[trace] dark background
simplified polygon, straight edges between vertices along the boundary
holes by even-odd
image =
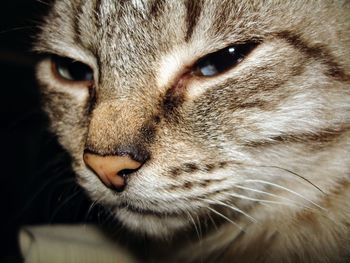
[[[30,50],[34,38],[43,15],[47,13],[49,5],[44,3],[49,0],[2,0],[0,11],[0,60],[1,92],[0,113],[1,165],[0,198],[1,206],[0,239],[1,245],[0,262],[21,262],[17,245],[17,236],[19,228],[23,225],[87,222],[99,220],[100,212],[88,211],[90,204],[83,191],[75,184],[73,174],[70,169],[68,156],[58,145],[54,136],[47,131],[47,119],[40,109],[40,97],[39,90],[36,85],[34,68],[37,58]]]

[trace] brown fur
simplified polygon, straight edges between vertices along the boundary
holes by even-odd
[[[350,1],[219,1],[207,0],[193,1],[93,0],[89,1],[63,0],[55,3],[44,24],[36,46],[36,51],[71,58],[90,66],[94,73],[94,85],[64,82],[54,71],[52,59],[44,59],[38,66],[38,75],[44,96],[44,107],[50,118],[52,130],[72,157],[78,180],[94,200],[112,209],[113,215],[138,236],[148,235],[151,256],[141,255],[141,261],[230,262],[345,262],[350,254],[350,190],[348,186],[350,181],[350,74]],[[145,164],[136,172],[129,175],[127,187],[118,194],[107,188],[85,165],[82,157],[85,150],[102,155],[116,155],[131,151],[132,158]],[[199,59],[227,47],[248,43],[255,47],[238,64],[213,77],[200,77],[194,67]]]

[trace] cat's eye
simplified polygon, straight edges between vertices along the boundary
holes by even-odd
[[[62,80],[72,82],[87,82],[89,83],[93,81],[93,70],[87,65],[78,61],[76,61],[72,59],[64,57],[54,56],[52,59],[53,70],[56,76]]]
[[[257,44],[255,43],[251,43],[248,44],[233,45],[220,50],[209,54],[199,59],[195,64],[193,68],[194,74],[198,76],[210,77],[215,76],[228,70],[232,68],[243,60],[253,49]]]

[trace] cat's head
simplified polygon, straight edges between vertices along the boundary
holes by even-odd
[[[288,213],[296,213],[307,206],[317,209],[322,206],[320,197],[349,172],[349,158],[345,152],[349,147],[350,105],[349,72],[350,68],[349,25],[346,21],[346,4],[309,1],[285,2],[241,1],[98,1],[64,1],[55,2],[38,39],[36,50],[51,55],[38,64],[38,75],[44,96],[44,105],[51,121],[51,128],[72,158],[78,181],[87,191],[92,199],[107,206],[123,224],[136,231],[158,236],[172,235],[177,229],[186,229],[195,224],[194,220],[233,222],[243,227],[250,222]]]

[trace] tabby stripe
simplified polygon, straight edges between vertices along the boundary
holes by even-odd
[[[108,28],[109,24],[108,19],[109,21],[110,16],[115,16],[115,13],[113,14],[110,13],[108,9],[105,14],[104,9],[104,5],[108,4],[103,0],[96,0],[93,11],[95,15],[95,25],[97,28],[101,28],[104,27]],[[123,1],[120,0],[116,2],[121,6],[123,3]],[[113,10],[116,11],[116,8]]]
[[[208,101],[204,103],[209,103],[209,101],[220,101],[221,93],[224,89],[227,94],[227,102],[229,102],[225,107],[235,112],[237,109],[254,108],[259,108],[263,110],[271,110],[280,104],[280,100],[264,100],[259,98],[251,99],[258,93],[267,93],[274,90],[284,86],[288,82],[290,78],[294,76],[298,76],[302,74],[304,70],[304,64],[301,64],[297,67],[289,68],[288,75],[284,76],[284,79],[280,79],[276,78],[272,80],[269,77],[260,79],[264,85],[255,86],[255,81],[256,75],[263,75],[265,68],[261,67],[257,70],[255,70],[254,75],[247,76],[243,85],[239,83],[232,90],[232,83],[236,83],[236,78],[230,78],[225,81],[221,84],[209,91],[206,95]]]
[[[83,13],[82,8],[83,10],[83,5],[81,1],[80,1],[76,4],[75,9],[75,11],[77,15],[75,15],[72,22],[73,26],[74,34],[74,41],[79,44],[82,45],[81,37],[80,22],[81,14]]]
[[[203,4],[203,0],[195,0],[197,1],[190,0],[186,0],[185,3],[186,11],[186,15],[187,31],[185,36],[185,40],[187,43],[192,36],[195,28],[198,22],[202,9]]]
[[[296,48],[308,56],[313,58],[327,65],[328,71],[324,73],[328,76],[341,81],[350,81],[350,76],[345,73],[342,69],[340,65],[336,61],[336,59],[332,56],[330,51],[326,47],[319,44],[312,46],[308,45],[303,41],[301,37],[294,33],[287,31],[284,31],[274,34],[279,38],[283,39]]]
[[[154,0],[151,5],[150,10],[150,16],[155,19],[156,18],[160,16],[165,9],[165,1],[163,0]]]
[[[328,143],[332,142],[341,136],[345,133],[350,131],[350,127],[342,127],[344,128],[335,130],[327,129],[321,130],[316,133],[289,134],[277,136],[270,138],[269,140],[253,141],[245,143],[245,146],[256,147],[263,146],[267,146],[275,144],[284,143],[310,143],[308,142],[317,143]]]
[[[86,115],[89,116],[90,116],[92,112],[95,107],[97,101],[97,97],[96,88],[94,85],[91,85],[88,90],[89,92],[89,99],[87,101],[87,108],[86,106],[87,111]]]
[[[242,16],[241,11],[242,10],[236,6],[238,5],[234,2],[236,1],[228,0],[220,0],[218,5],[216,6],[215,11],[215,18],[211,26],[211,30],[213,31],[213,35],[216,36],[223,34],[221,32],[227,28],[229,23],[232,23],[233,18],[239,18]]]
[[[93,10],[96,28],[99,28],[101,25],[100,21],[101,5],[102,0],[95,0],[95,4]]]

